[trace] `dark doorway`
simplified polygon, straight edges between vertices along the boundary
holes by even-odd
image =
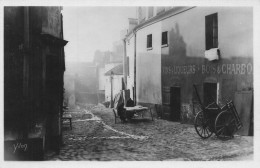
[[[181,91],[180,87],[171,87],[170,90],[170,106],[171,112],[170,117],[172,121],[180,121],[180,114],[181,108],[180,110],[181,104]]]
[[[206,106],[211,103],[213,102],[217,102],[217,83],[204,83],[203,87],[204,89],[204,105]]]

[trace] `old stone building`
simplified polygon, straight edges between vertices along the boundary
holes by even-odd
[[[244,129],[242,134],[247,134],[252,121],[253,107],[253,17],[253,9],[250,7],[138,7],[138,25],[131,29],[125,39],[126,52],[125,57],[125,72],[129,69],[129,75],[126,76],[127,82],[127,88],[131,90],[131,97],[139,104],[143,104],[153,106],[158,115],[163,118],[180,122],[187,122],[192,123],[196,112],[193,107],[197,98],[193,89],[193,84],[198,85],[199,94],[205,105],[213,101],[221,105],[225,99],[234,100],[235,104],[244,124]]]
[[[63,27],[61,11],[63,7],[4,7],[4,128],[5,150],[5,160],[39,160],[43,159],[43,153],[49,150],[55,150],[57,153],[62,140],[61,125],[61,118],[63,107],[63,76],[65,68],[64,53],[64,47],[68,41],[63,40]],[[20,148],[13,148],[16,144],[20,145]]]

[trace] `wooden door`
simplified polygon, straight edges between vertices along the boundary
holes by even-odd
[[[171,116],[171,120],[174,121],[180,121],[180,117],[181,105],[181,88],[179,87],[171,87],[170,90],[170,100]]]
[[[204,94],[204,105],[206,106],[211,103],[215,101],[216,103],[217,101],[217,83],[204,83],[204,88],[203,86],[204,90],[203,88],[204,92],[203,92]]]

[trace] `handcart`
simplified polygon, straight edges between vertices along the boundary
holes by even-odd
[[[153,115],[151,109],[151,108],[146,107],[139,105],[134,106],[130,107],[124,106],[124,101],[122,92],[117,93],[114,100],[114,104],[112,109],[115,117],[115,125],[118,117],[123,122],[125,122],[137,116],[141,116],[143,119],[145,113],[149,112],[152,120],[153,122],[154,118],[153,120]]]
[[[227,102],[223,107],[220,107],[215,101],[211,103],[206,106],[202,103],[197,90],[196,85],[193,85],[194,88],[201,108],[201,110],[196,114],[194,123],[195,129],[197,133],[200,137],[204,139],[208,138],[214,133],[219,139],[223,140],[227,140],[233,138],[236,131],[237,131],[242,127],[242,123],[232,100]]]

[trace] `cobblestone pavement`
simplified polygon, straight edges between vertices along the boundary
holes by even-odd
[[[67,126],[63,133],[64,141],[64,145],[61,149],[59,155],[46,156],[46,160],[90,160],[113,161],[121,160],[134,161],[154,161],[171,160],[175,161],[179,160],[184,161],[188,161],[221,160],[253,160],[253,137],[243,136],[235,136],[234,140],[222,141],[213,136],[210,138],[203,140],[197,135],[193,126],[159,119],[151,120],[152,119],[145,115],[145,119],[134,119],[126,123],[122,123],[119,121],[116,125],[114,122],[114,116],[112,110],[101,106],[97,106],[89,110],[83,108],[68,112],[73,116],[72,123],[73,129],[71,130]]]

